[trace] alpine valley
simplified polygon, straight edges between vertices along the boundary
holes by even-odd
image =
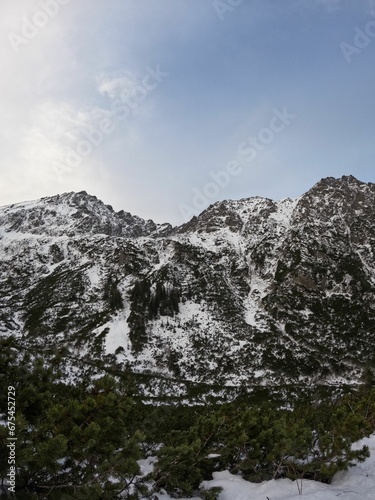
[[[276,201],[259,197],[214,203],[199,215],[180,227],[146,221],[123,211],[118,212],[84,191],[67,193],[0,208],[0,336],[14,338],[18,349],[51,361],[58,356],[63,360],[61,378],[73,382],[86,374],[95,378],[104,373],[127,376],[143,399],[156,402],[162,398],[200,403],[210,400],[220,401],[233,398],[242,392],[277,387],[337,386],[358,384],[375,366],[375,184],[361,182],[350,175],[340,179],[328,178],[322,180],[299,198]]]

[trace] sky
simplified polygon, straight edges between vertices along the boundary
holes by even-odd
[[[353,175],[364,182],[375,182],[375,108],[374,89],[375,67],[375,0],[0,0],[0,206],[71,191],[86,191],[112,206],[160,223],[181,224],[216,201],[261,196],[276,199],[300,196],[323,177]]]

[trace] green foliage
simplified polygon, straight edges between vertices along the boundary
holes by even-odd
[[[256,482],[285,477],[301,481],[305,478],[313,479],[329,483],[336,472],[346,469],[357,461],[363,461],[370,455],[367,446],[352,451],[352,443],[375,430],[375,389],[371,394],[364,389],[358,393],[345,396],[335,401],[331,399],[316,405],[311,412],[311,404],[301,404],[293,411],[280,409],[270,403],[265,403],[251,407],[243,403],[233,403],[224,405],[201,416],[184,432],[170,432],[167,438],[167,444],[160,449],[154,477],[158,486],[181,495],[190,495],[196,491],[202,479],[209,479],[214,471],[227,469],[234,474],[239,474],[245,479]]]
[[[200,493],[200,497],[204,500],[217,500],[219,495],[222,491],[223,489],[220,487],[214,487],[207,490],[201,491]]]
[[[363,371],[362,378],[364,384],[368,387],[375,387],[375,370],[369,365],[371,364],[367,364],[364,369]]]
[[[83,268],[74,272],[59,265],[51,274],[41,278],[37,285],[27,292],[25,300],[27,306],[24,317],[26,330],[33,335],[47,335],[52,330],[56,332],[67,330],[69,324],[73,323],[74,317],[71,304],[77,303],[84,292],[84,277]],[[59,314],[51,315],[51,311],[59,310]]]
[[[169,491],[191,495],[203,479],[202,472],[201,442],[198,440],[188,444],[183,444],[171,447],[163,447],[161,452],[158,455],[159,458],[157,466],[158,470],[163,472],[157,479],[156,486],[165,488]]]
[[[162,316],[173,316],[178,313],[181,294],[180,289],[175,286],[167,286],[157,280],[153,290],[151,282],[148,279],[144,279],[136,282],[131,293],[131,311],[128,319],[128,323],[130,327],[130,332],[129,336],[132,344],[134,352],[140,352],[147,341],[146,325],[148,319],[153,319]]]
[[[217,489],[199,491],[201,482],[212,478],[212,472],[226,469],[248,480],[257,482],[285,477],[297,480],[301,489],[303,478],[329,482],[337,471],[344,470],[357,461],[364,461],[369,453],[366,447],[353,451],[352,443],[375,431],[375,387],[366,383],[356,391],[338,392],[335,396],[323,390],[312,395],[296,396],[288,409],[283,408],[282,398],[272,398],[272,391],[259,391],[251,400],[244,391],[235,402],[213,406],[149,405],[130,397],[134,390],[125,371],[119,380],[107,375],[93,380],[84,378],[74,386],[61,383],[60,365],[64,356],[58,352],[47,367],[44,360],[20,353],[15,337],[0,341],[0,382],[2,386],[15,385],[17,402],[16,424],[17,434],[17,498],[34,499],[127,499],[150,498],[146,481],[154,481],[156,490],[163,488],[175,496],[198,495],[207,500],[215,500],[219,493]],[[152,478],[142,478],[137,460],[156,453],[158,458]],[[7,470],[6,451],[7,429],[0,425],[0,474],[5,477]],[[6,399],[2,390],[0,408],[6,408]],[[291,402],[290,394],[283,397]]]
[[[106,300],[112,311],[113,310],[123,309],[123,300],[120,292],[117,286],[117,284],[113,277],[109,276],[104,288],[104,300]]]
[[[150,298],[150,282],[146,279],[141,281],[137,281],[134,286],[131,295],[131,312],[127,320],[130,328],[129,336],[132,343],[133,350],[137,352],[141,351],[144,345],[147,341],[146,328],[146,321],[147,311],[146,306],[149,302]]]
[[[150,318],[154,318],[159,315],[164,316],[172,316],[178,313],[179,309],[179,303],[181,294],[179,289],[175,287],[170,288],[166,288],[164,284],[157,282],[154,294],[152,294],[150,299],[149,306],[149,314]]]
[[[140,471],[137,461],[142,457],[140,442],[145,438],[139,431],[129,430],[127,422],[131,420],[134,403],[130,398],[120,392],[118,383],[111,376],[104,376],[88,384],[83,383],[75,387],[68,386],[58,382],[52,368],[46,368],[42,360],[38,358],[26,374],[21,364],[15,385],[17,404],[16,420],[17,444],[17,498],[32,498],[32,494],[44,499],[46,492],[49,499],[71,498],[80,499],[90,498],[95,499],[138,498],[138,492],[145,488],[139,475]],[[1,457],[6,456],[6,443],[7,433],[5,427],[0,427]],[[7,469],[7,461],[0,459],[0,477],[5,477]]]

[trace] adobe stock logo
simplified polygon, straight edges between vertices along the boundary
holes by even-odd
[[[133,86],[130,90],[126,88],[122,91],[120,96],[111,100],[111,112],[120,120],[124,120],[139,107],[139,103],[143,102],[151,92],[155,90],[170,73],[161,70],[158,64],[155,69],[154,69],[149,66],[146,67],[146,72],[141,80],[138,84]]]
[[[201,189],[195,188],[193,190],[192,206],[183,203],[179,204],[179,209],[184,221],[187,222],[195,215],[209,204],[211,200],[217,198],[221,190],[227,187],[230,183],[233,176],[237,176],[241,174],[243,168],[241,164],[243,160],[250,162],[254,161],[258,154],[265,150],[267,146],[274,140],[275,136],[285,130],[288,125],[297,117],[297,115],[289,113],[285,105],[282,111],[277,108],[272,109],[273,115],[269,122],[269,126],[260,129],[255,136],[250,136],[239,144],[235,158],[228,162],[225,169],[209,173],[211,181],[206,183]]]
[[[50,19],[55,17],[60,12],[60,6],[68,4],[71,0],[41,0],[39,3],[41,10],[36,11],[31,18],[23,17],[22,20],[21,34],[17,34],[13,32],[8,33],[8,39],[15,53],[19,52],[21,46],[29,44],[32,39],[49,23]]]
[[[52,166],[60,182],[66,173],[71,173],[80,166],[85,159],[93,153],[94,149],[98,147],[102,144],[106,137],[115,131],[118,122],[125,120],[138,109],[141,104],[169,75],[169,73],[161,70],[159,64],[154,68],[147,66],[146,71],[141,80],[140,80],[129,89],[125,88],[118,98],[111,98],[110,109],[102,110],[106,115],[99,120],[87,127],[81,128],[77,136],[75,145],[68,147],[65,151],[65,155],[64,162],[55,161]]]
[[[345,42],[340,42],[340,47],[346,60],[348,64],[351,63],[353,54],[360,54],[364,48],[365,48],[371,43],[371,39],[375,37],[375,20],[371,20],[366,23],[363,29],[362,29],[357,26],[354,27],[355,35],[353,40],[353,44]],[[375,19],[375,12],[374,10],[370,13]]]

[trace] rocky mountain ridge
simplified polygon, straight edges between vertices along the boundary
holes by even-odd
[[[150,395],[171,394],[183,396],[187,383],[217,386],[220,390],[263,385],[352,383],[359,380],[364,370],[375,369],[375,184],[361,182],[350,175],[339,179],[325,178],[299,198],[274,201],[260,197],[215,203],[189,222],[177,228],[146,221],[124,212],[114,212],[112,208],[84,192],[70,193],[0,208],[0,335],[13,335],[21,345],[31,351],[43,350],[51,356],[62,351],[67,359],[67,376],[79,372],[83,359],[97,368],[103,362],[121,371],[147,376],[141,383],[143,392]]]
[[[19,203],[2,207],[0,214],[0,227],[7,232],[14,231],[18,233],[29,233],[37,235],[62,236],[71,236],[102,234],[110,236],[135,237],[169,233],[172,228],[171,224],[157,225],[151,220],[146,221],[123,210],[115,212],[111,205],[106,205],[95,196],[90,195],[84,191],[77,193],[73,192],[44,198],[34,201]]]

